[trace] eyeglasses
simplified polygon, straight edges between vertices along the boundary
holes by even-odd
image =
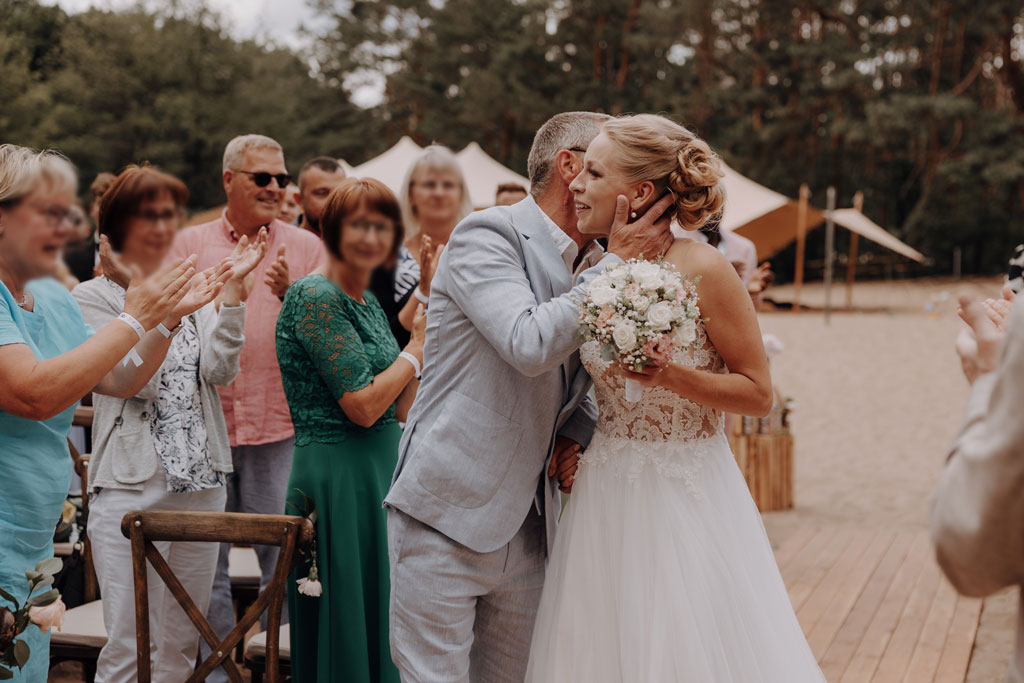
[[[173,222],[177,220],[179,216],[178,212],[169,209],[161,212],[149,211],[142,211],[134,213],[134,217],[142,221],[155,225],[161,222]]]
[[[394,232],[395,227],[393,222],[375,222],[358,220],[348,223],[346,227],[355,231],[364,233],[372,231],[381,234],[390,234]]]
[[[244,173],[251,176],[254,183],[257,187],[265,187],[269,185],[272,179],[276,180],[278,187],[284,190],[291,182],[292,178],[288,173],[273,174],[266,172],[254,172],[237,169],[230,169],[237,172]]]
[[[411,187],[415,187],[429,192],[440,188],[442,190],[451,192],[459,190],[459,185],[457,182],[449,180],[440,181],[434,180],[425,180],[427,181],[413,182],[411,183]]]
[[[583,153],[585,154],[587,150],[583,148],[577,147],[572,147],[567,149],[569,150],[567,151]]]
[[[29,205],[43,216],[50,227],[57,227],[66,222],[72,225],[78,225],[71,217],[73,211],[55,205],[47,206],[43,206],[39,204],[30,203]]]

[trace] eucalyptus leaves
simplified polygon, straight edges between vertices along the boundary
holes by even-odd
[[[34,569],[27,569],[25,573],[29,586],[29,596],[23,605],[4,589],[0,587],[0,596],[14,606],[15,612],[6,607],[0,607],[0,680],[8,680],[14,677],[13,668],[23,669],[29,658],[30,652],[28,644],[23,640],[16,640],[31,624],[35,624],[45,633],[52,627],[60,628],[65,610],[59,591],[51,587],[54,581],[54,575],[61,571],[64,562],[54,557],[39,562]],[[49,589],[34,595],[39,589]]]

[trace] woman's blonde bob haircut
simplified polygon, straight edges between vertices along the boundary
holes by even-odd
[[[415,174],[423,169],[454,173],[460,185],[461,198],[453,225],[458,223],[473,210],[467,185],[463,173],[456,157],[448,148],[441,145],[431,145],[426,148],[421,156],[409,167],[403,180],[399,197],[402,211],[406,240],[412,240],[420,231],[419,221],[412,203],[411,195]]]
[[[676,201],[672,209],[675,219],[684,230],[697,230],[722,213],[725,200],[725,191],[720,181],[723,176],[720,160],[707,143],[682,126],[664,117],[648,113],[617,118],[606,122],[602,130],[617,147],[617,165],[628,183],[653,182],[659,193],[666,188],[674,193]]]
[[[0,206],[11,206],[35,190],[40,182],[46,182],[53,190],[73,197],[77,189],[77,174],[69,160],[58,152],[50,150],[38,151],[12,144],[2,144],[0,148]]]

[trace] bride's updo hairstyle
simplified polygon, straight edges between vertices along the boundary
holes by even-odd
[[[707,143],[682,126],[664,117],[650,114],[639,114],[612,119],[604,124],[603,131],[618,148],[618,166],[629,183],[653,182],[659,194],[665,188],[670,189],[678,199],[671,210],[680,227],[687,230],[697,230],[722,213],[726,194],[719,180],[724,176],[719,159]]]

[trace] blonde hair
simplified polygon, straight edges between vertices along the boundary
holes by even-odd
[[[68,159],[58,152],[51,150],[38,151],[12,144],[2,144],[0,148],[0,206],[13,204],[32,192],[40,181],[46,181],[54,190],[74,196],[77,188],[77,173]]]
[[[419,158],[408,169],[401,185],[400,201],[406,240],[412,240],[421,230],[411,199],[413,177],[419,170],[431,170],[449,172],[455,175],[460,185],[461,199],[455,218],[453,226],[474,210],[473,209],[465,179],[456,157],[447,147],[435,144],[427,147]]]
[[[652,181],[658,190],[666,188],[675,193],[674,217],[684,230],[697,230],[722,213],[726,195],[720,181],[723,176],[719,159],[707,143],[682,126],[665,117],[648,114],[640,114],[613,119],[604,125],[603,131],[618,148],[618,166],[630,183]]]

